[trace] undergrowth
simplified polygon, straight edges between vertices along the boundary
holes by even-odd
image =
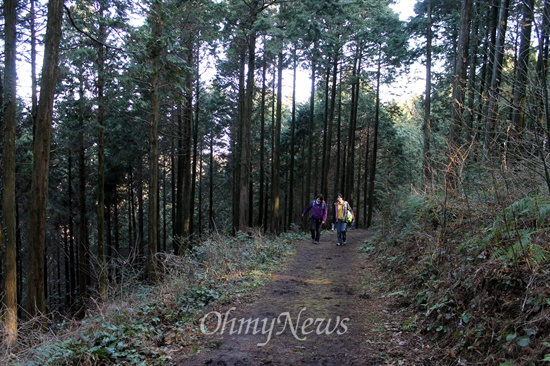
[[[185,256],[158,254],[163,266],[162,278],[155,287],[131,282],[132,289],[126,288],[125,284],[118,284],[117,299],[96,304],[82,321],[67,320],[59,324],[48,333],[21,330],[21,341],[17,348],[5,352],[0,359],[2,365],[46,366],[51,365],[173,365],[177,356],[197,352],[200,346],[197,340],[200,336],[199,321],[208,306],[242,300],[267,281],[270,273],[283,257],[292,252],[291,241],[301,239],[298,234],[284,234],[276,238],[238,233],[235,237],[213,236],[205,240]]]
[[[400,305],[412,308],[415,314],[403,327],[403,331],[418,331],[437,343],[443,354],[440,364],[459,365],[538,365],[550,362],[550,198],[546,195],[509,193],[505,199],[488,199],[492,193],[449,195],[430,192],[430,194],[416,193],[407,195],[387,209],[379,225],[378,235],[365,244],[363,250],[373,255],[387,272],[388,285],[393,292],[399,292],[401,298]]]

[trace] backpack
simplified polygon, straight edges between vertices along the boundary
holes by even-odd
[[[351,224],[352,223],[354,219],[353,214],[351,211],[351,209],[348,204],[346,214],[344,218],[344,220],[347,224]]]
[[[312,204],[312,208],[316,206],[314,205],[320,205],[318,204],[317,204],[317,200],[315,200],[317,199],[313,200]],[[325,205],[324,207],[325,203],[324,201],[322,202],[321,203],[321,207],[324,211]]]

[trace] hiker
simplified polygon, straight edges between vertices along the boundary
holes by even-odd
[[[346,234],[346,230],[347,224],[351,224],[353,220],[353,211],[351,207],[348,202],[344,200],[342,194],[338,192],[337,200],[334,204],[333,215],[333,222],[336,227],[337,233],[337,246],[343,245],[347,245]]]
[[[311,209],[310,224],[310,228],[312,239],[312,244],[318,244],[320,239],[320,234],[321,224],[324,224],[326,221],[328,213],[328,209],[325,201],[322,194],[318,194],[314,200],[306,207],[302,214],[303,218]]]

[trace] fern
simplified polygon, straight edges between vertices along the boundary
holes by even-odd
[[[547,219],[550,212],[550,201],[544,197],[528,197],[515,202],[510,205],[497,215],[492,226],[488,231],[487,235],[482,239],[482,243],[485,248],[493,243],[492,257],[495,259],[505,259],[509,264],[514,264],[523,259],[527,261],[530,265],[537,263],[542,263],[547,260],[548,252],[541,246],[534,242],[533,238],[545,232],[550,225]]]

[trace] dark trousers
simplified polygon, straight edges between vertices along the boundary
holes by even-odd
[[[317,241],[319,241],[320,237],[320,230],[322,222],[322,220],[321,219],[317,219],[311,218],[310,221],[310,229],[312,237],[312,240]]]

